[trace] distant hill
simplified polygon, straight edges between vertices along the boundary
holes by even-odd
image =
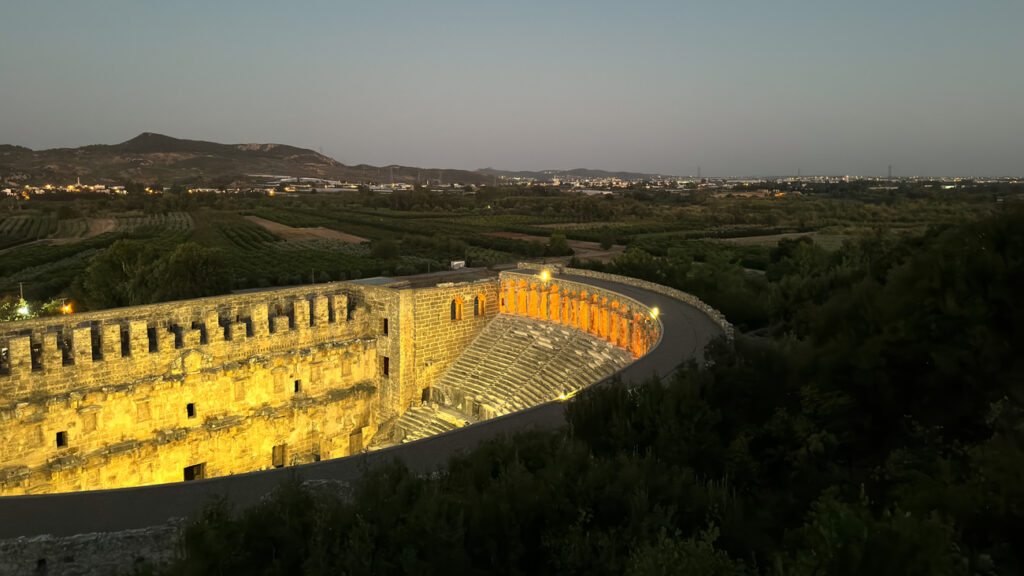
[[[477,171],[482,173],[505,178],[530,178],[542,181],[556,178],[560,180],[575,179],[605,179],[616,178],[629,181],[653,179],[666,176],[657,174],[619,171],[618,172],[581,168],[566,170],[522,171],[510,171],[485,168]]]
[[[0,182],[14,182],[26,184],[69,183],[79,178],[83,183],[122,184],[131,181],[145,183],[228,186],[257,180],[251,175],[266,175],[319,178],[355,182],[411,183],[447,183],[484,184],[493,180],[493,176],[472,171],[428,169],[402,166],[375,167],[367,165],[347,166],[331,158],[310,150],[281,144],[228,144],[182,139],[147,132],[124,142],[113,145],[93,145],[76,148],[60,148],[36,151],[20,146],[0,145]]]

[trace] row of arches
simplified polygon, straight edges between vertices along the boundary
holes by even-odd
[[[451,320],[462,320],[463,318],[464,301],[460,296],[451,301]],[[479,294],[474,297],[473,306],[473,316],[481,316],[485,315],[486,305],[486,299],[484,295]]]
[[[569,326],[589,333],[633,353],[635,358],[644,355],[658,339],[658,325],[646,312],[618,299],[550,282],[534,282],[523,279],[512,280],[502,280],[499,298],[499,310],[503,313],[519,315]]]

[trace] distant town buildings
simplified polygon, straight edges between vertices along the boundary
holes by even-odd
[[[729,194],[782,196],[812,185],[861,183],[871,190],[895,190],[904,185],[919,185],[923,187],[948,190],[978,184],[1007,183],[1014,184],[1024,182],[1024,178],[958,178],[826,176],[763,177],[759,178],[704,178],[658,176],[642,179],[568,177],[563,174],[549,174],[549,179],[495,176],[494,185],[513,186],[553,186],[586,195],[612,194],[628,190],[643,190],[682,193],[704,191],[714,194]],[[331,193],[361,189],[380,194],[412,190],[419,186],[410,183],[348,182],[306,177],[294,177],[263,175],[251,175],[267,181],[258,185],[224,188],[208,187],[178,188],[179,191],[190,193],[247,194]],[[85,184],[77,181],[73,184],[46,184],[41,186],[0,184],[0,196],[20,198],[27,200],[40,195],[60,193],[129,194],[125,185]],[[480,186],[452,183],[425,185],[421,189],[443,192],[457,191],[467,193],[474,193]],[[148,194],[160,194],[165,190],[159,187],[145,187],[144,192]]]

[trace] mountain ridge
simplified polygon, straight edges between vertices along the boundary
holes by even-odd
[[[315,151],[285,144],[269,143],[224,144],[200,140],[181,139],[153,132],[144,132],[116,145],[96,144],[73,148],[56,148],[40,150],[9,144],[0,144],[0,182],[41,185],[47,183],[59,184],[80,179],[91,184],[124,184],[128,182],[169,185],[217,185],[224,186],[253,181],[256,174],[271,174],[300,178],[317,178],[355,182],[391,182],[412,184],[438,181],[481,184],[491,181],[494,177],[473,171],[414,167],[393,165],[378,167],[368,165],[348,166]]]
[[[374,183],[434,184],[438,183],[483,184],[497,183],[499,179],[530,179],[538,181],[575,178],[638,180],[655,178],[656,174],[576,168],[568,170],[512,171],[489,168],[470,170],[413,167],[394,164],[377,166],[367,164],[347,165],[313,150],[280,143],[247,143],[225,144],[202,140],[183,139],[153,132],[143,132],[130,139],[116,144],[95,144],[72,148],[56,148],[37,150],[11,144],[0,144],[0,184],[62,184],[81,179],[83,183],[112,185],[133,182],[167,185],[203,185],[223,187],[259,183],[261,175],[271,174],[299,178],[318,178],[351,182]]]

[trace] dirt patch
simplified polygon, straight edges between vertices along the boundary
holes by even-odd
[[[634,222],[617,221],[615,222],[582,222],[541,224],[535,225],[535,227],[551,229],[580,230],[584,229],[601,228],[616,226],[624,226],[636,223]]]
[[[546,237],[526,234],[509,232],[491,232],[482,234],[488,236],[497,237],[521,240],[539,243],[547,244],[550,238]]]
[[[573,240],[567,242],[574,251],[576,258],[583,260],[593,260],[605,263],[608,263],[618,256],[624,253],[625,249],[625,245],[614,245],[606,250],[600,247],[600,243],[596,242]]]
[[[719,239],[722,242],[739,245],[776,245],[779,240],[789,238],[797,238],[803,236],[809,236],[809,233],[784,233],[780,234],[726,238]]]
[[[33,245],[61,245],[79,242],[114,230],[115,226],[115,221],[111,218],[97,218],[93,219],[87,219],[87,229],[84,235],[73,237],[69,237],[47,238],[35,240],[13,246],[0,250],[0,254]]]
[[[327,239],[356,244],[369,241],[367,239],[357,236],[322,227],[308,228],[296,228],[255,216],[249,215],[246,219],[283,238],[288,241],[299,241],[317,239]]]
[[[594,260],[605,263],[610,262],[616,257],[624,253],[626,247],[622,245],[615,245],[607,250],[603,249],[598,242],[574,240],[566,240],[573,250],[576,257],[581,260]],[[491,232],[483,235],[528,241],[538,243],[547,244],[550,238],[540,236],[509,232]],[[563,260],[568,261],[568,257],[552,258],[545,261],[556,262]]]
[[[91,218],[87,220],[88,226],[86,234],[78,239],[87,239],[104,233],[113,231],[116,225],[114,218]]]
[[[117,222],[112,218],[89,218],[87,221],[87,230],[83,235],[75,237],[64,237],[48,239],[45,241],[54,245],[60,245],[73,243],[85,240],[114,230]]]

